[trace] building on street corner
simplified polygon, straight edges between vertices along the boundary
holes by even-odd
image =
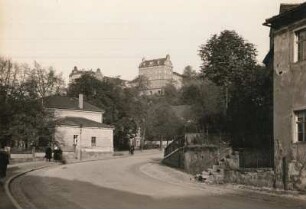
[[[265,21],[264,25],[271,27],[270,38],[271,36],[271,49],[265,60],[265,64],[274,68],[274,142],[275,186],[279,188],[291,189],[306,190],[306,2],[298,5],[291,5],[283,4],[280,8],[280,14],[272,17]]]
[[[82,100],[84,95],[80,94],[78,99],[64,96],[52,96],[45,98],[44,103],[46,108],[54,114],[56,121],[54,140],[60,147],[63,151],[65,158],[76,158],[80,160],[83,158],[99,157],[99,155],[113,152],[113,127],[105,124],[103,124],[103,110]]]

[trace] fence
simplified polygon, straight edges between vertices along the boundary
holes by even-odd
[[[238,149],[239,153],[239,164],[240,168],[273,168],[274,166],[274,156],[273,149],[255,149],[246,148],[242,149]]]

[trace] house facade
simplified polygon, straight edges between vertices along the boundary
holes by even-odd
[[[142,93],[148,95],[157,94],[163,94],[163,88],[169,83],[173,82],[173,84],[177,87],[175,88],[180,88],[182,84],[182,77],[180,74],[173,72],[173,65],[168,54],[166,57],[157,59],[147,60],[143,57],[142,61],[139,66],[139,76],[143,76],[147,78],[148,80],[148,85],[147,89]]]
[[[78,99],[64,96],[52,96],[45,98],[44,103],[45,107],[51,112],[53,113],[56,121],[54,140],[56,143],[63,151],[68,156],[79,159],[91,157],[99,157],[99,154],[109,153],[113,153],[113,127],[105,124],[103,124],[103,110],[82,100],[84,95],[80,94]]]
[[[271,27],[271,49],[269,57],[272,61],[274,73],[274,142],[275,186],[279,188],[306,190],[306,2],[299,5],[281,5],[280,14],[266,20],[265,25]],[[268,65],[270,63],[266,60]]]

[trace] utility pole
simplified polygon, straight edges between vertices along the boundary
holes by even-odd
[[[81,154],[82,150],[82,144],[81,146],[82,140],[82,124],[80,124],[80,131],[79,146],[78,158],[81,162],[82,158],[82,152]]]

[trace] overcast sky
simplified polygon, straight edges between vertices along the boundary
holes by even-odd
[[[142,58],[150,59],[164,57],[169,54],[173,63],[175,71],[181,73],[186,65],[191,65],[194,69],[198,69],[201,63],[198,54],[199,46],[207,41],[212,35],[226,29],[235,30],[247,40],[255,45],[258,51],[258,61],[261,62],[268,50],[269,44],[269,28],[262,25],[266,18],[277,15],[280,3],[300,3],[304,1],[296,0],[151,0],[0,0],[0,56],[9,57],[16,61],[32,64],[35,59],[44,66],[53,65],[58,72],[62,72],[66,81],[74,65],[80,68],[91,69],[101,68],[103,74],[109,76],[120,76],[124,79],[131,79],[138,75],[138,66]]]

